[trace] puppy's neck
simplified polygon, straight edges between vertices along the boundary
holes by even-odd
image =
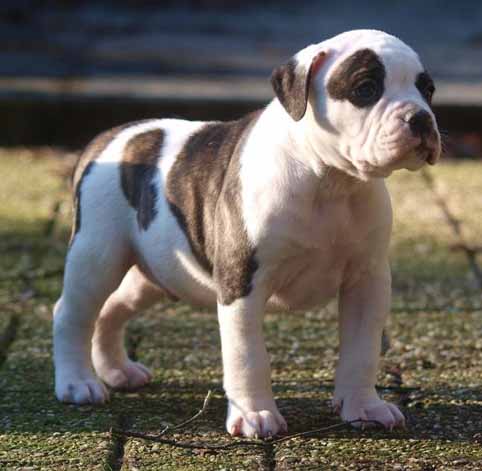
[[[324,173],[320,178],[320,183],[318,191],[318,197],[325,199],[349,197],[356,193],[365,189],[371,185],[371,182],[363,181],[344,172],[332,166],[324,166]]]
[[[347,160],[338,155],[338,150],[332,146],[328,140],[321,145],[315,145],[307,129],[310,124],[305,121],[294,122],[285,112],[279,123],[279,135],[283,141],[281,144],[286,158],[294,160],[304,167],[311,176],[310,180],[314,188],[317,198],[327,199],[348,197],[371,186],[373,182],[364,180],[355,176],[356,171],[353,165]]]

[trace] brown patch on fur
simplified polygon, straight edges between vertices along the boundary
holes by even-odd
[[[137,220],[140,228],[147,230],[150,224],[155,217],[157,213],[155,206],[157,198],[157,189],[151,181],[158,171],[157,164],[159,159],[164,138],[164,132],[161,128],[141,133],[135,136],[126,144],[123,155],[123,159],[120,165],[120,173],[121,187],[126,198],[129,203],[137,212]]]
[[[252,277],[257,267],[254,248],[249,244],[241,213],[241,193],[239,173],[239,160],[244,142],[260,113],[260,110],[237,121],[222,123],[209,123],[189,138],[170,170],[166,187],[166,195],[171,210],[188,239],[191,249],[199,264],[208,272],[212,274],[218,286],[218,297],[221,303],[228,304],[241,297],[248,295],[251,290]]]
[[[355,106],[360,108],[372,105],[378,101],[383,94],[384,90],[385,68],[378,55],[370,49],[363,49],[357,51],[342,62],[337,68],[329,80],[327,87],[327,91],[332,98],[338,100],[348,100]],[[359,92],[361,86],[369,81],[375,87],[375,93],[369,98],[362,96]]]
[[[134,123],[130,123],[125,125],[117,127],[102,133],[93,139],[88,145],[85,150],[80,156],[73,170],[72,177],[73,201],[73,220],[72,231],[69,245],[71,245],[76,234],[80,231],[81,225],[81,207],[80,203],[82,183],[94,166],[94,162],[98,157],[121,131]]]

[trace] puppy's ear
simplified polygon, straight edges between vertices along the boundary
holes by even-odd
[[[311,79],[322,66],[326,57],[326,52],[322,51],[316,54],[306,63],[302,62],[295,56],[286,63],[274,69],[271,78],[271,83],[276,95],[278,99],[285,109],[295,121],[301,120],[306,112],[310,83]]]

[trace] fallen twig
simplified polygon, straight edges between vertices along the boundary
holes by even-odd
[[[62,200],[60,199],[53,204],[50,215],[44,226],[43,235],[46,237],[51,237],[58,222],[59,217],[62,204]]]
[[[383,427],[383,424],[377,421],[372,420],[356,419],[357,420],[348,421],[335,424],[325,427],[304,432],[301,432],[272,440],[269,440],[268,443],[275,444],[296,438],[301,437],[305,437],[312,436],[331,431],[336,430],[341,430],[352,426],[356,424],[362,424],[362,428],[364,428],[364,425],[374,425]]]
[[[189,442],[179,441],[171,439],[163,438],[164,430],[160,434],[154,435],[137,432],[112,429],[110,433],[132,438],[137,438],[158,443],[186,449],[199,449],[216,451],[248,446],[259,447],[264,447],[290,440],[294,438],[314,436],[331,431],[346,429],[356,424],[383,426],[380,422],[369,420],[357,419],[351,421],[343,422],[325,427],[304,432],[301,432],[276,439],[258,440],[238,440],[223,444],[215,444],[200,442]],[[194,417],[187,421],[179,425],[184,425],[193,421]],[[203,409],[195,416],[199,417],[200,413]]]
[[[408,313],[431,312],[445,312],[449,311],[452,313],[470,313],[480,311],[482,308],[480,305],[466,306],[457,307],[453,305],[453,301],[439,305],[412,306],[395,306],[391,308],[391,312],[396,313]]]
[[[171,439],[163,438],[162,433],[157,435],[152,435],[139,432],[125,431],[112,428],[111,433],[133,438],[137,438],[162,444],[170,445],[175,447],[193,449],[200,449],[213,450],[228,449],[243,446],[251,446],[264,447],[266,442],[250,440],[244,440],[236,441],[225,444],[211,444],[200,442],[184,442]]]
[[[477,251],[476,251],[468,245],[464,237],[461,227],[461,221],[454,216],[450,210],[446,202],[436,188],[433,177],[428,171],[424,169],[421,174],[432,194],[436,203],[439,207],[447,223],[450,227],[454,235],[457,239],[457,245],[459,249],[464,251],[469,265],[475,277],[480,289],[482,289],[482,271],[477,262]]]
[[[377,390],[388,391],[399,393],[408,393],[418,391],[422,388],[418,387],[414,387],[400,386],[378,386],[377,384],[376,388]]]
[[[145,439],[151,441],[156,441],[161,443],[172,444],[173,440],[165,439],[160,438],[165,435],[170,431],[179,430],[200,417],[206,411],[209,404],[211,397],[213,391],[209,390],[206,395],[203,404],[202,408],[195,414],[191,417],[183,422],[174,426],[167,425],[159,434],[155,435],[148,435],[143,433],[131,432],[126,431],[117,429],[111,429],[111,433],[114,433],[118,435],[126,436],[136,438],[140,438]],[[194,444],[185,444],[183,445],[181,441],[176,443],[181,443],[179,446],[183,448],[198,448],[195,446],[190,446]]]
[[[202,408],[194,415],[192,417],[181,423],[172,427],[168,425],[161,431],[160,435],[164,435],[165,434],[169,431],[178,430],[182,428],[195,420],[201,416],[206,410],[209,404],[211,398],[212,392],[213,391],[209,390],[204,400]]]

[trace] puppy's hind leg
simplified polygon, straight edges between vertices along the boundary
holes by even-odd
[[[103,306],[96,324],[92,345],[92,360],[97,374],[105,383],[114,388],[121,389],[135,389],[144,385],[151,380],[151,372],[141,363],[130,360],[124,345],[124,332],[127,322],[138,314],[142,310],[146,309],[160,300],[163,296],[163,291],[147,279],[135,264],[126,274],[117,290],[112,293]]]
[[[54,309],[54,340],[55,388],[57,398],[61,401],[79,404],[92,403],[104,403],[108,398],[108,392],[104,385],[96,379],[91,362],[91,343],[96,319],[101,308],[106,299],[119,284],[129,266],[127,245],[120,240],[113,240],[112,234],[109,238],[84,230],[75,236],[66,260],[63,292]]]

